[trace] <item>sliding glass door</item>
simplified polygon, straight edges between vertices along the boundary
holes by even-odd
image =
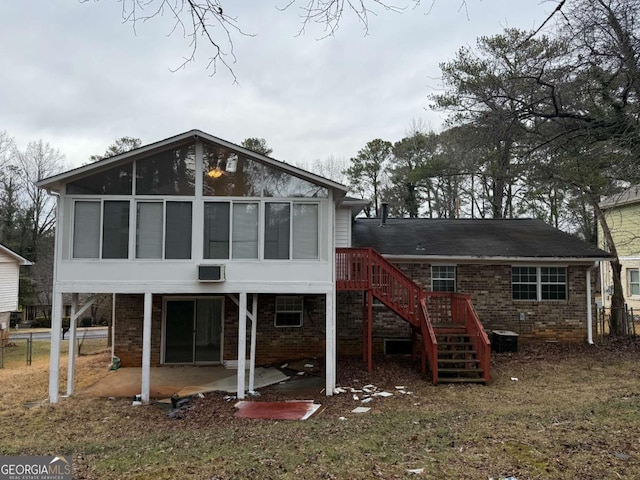
[[[168,299],[165,303],[165,328],[164,363],[215,363],[221,361],[222,345],[223,297],[217,298],[177,299]]]

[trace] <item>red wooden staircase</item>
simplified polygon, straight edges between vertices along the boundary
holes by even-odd
[[[372,300],[377,299],[410,324],[415,335],[420,337],[422,370],[425,375],[428,367],[434,384],[441,382],[476,382],[487,383],[490,378],[490,343],[473,307],[469,295],[451,293],[427,292],[372,248],[337,248],[336,253],[336,289],[340,291],[365,291],[367,321],[363,321],[363,349],[370,371],[372,367]]]

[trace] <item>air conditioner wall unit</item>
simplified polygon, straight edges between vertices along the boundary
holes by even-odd
[[[201,282],[221,282],[225,281],[225,265],[198,265],[198,280]]]

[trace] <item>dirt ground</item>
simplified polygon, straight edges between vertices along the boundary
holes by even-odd
[[[72,397],[53,407],[36,401],[46,398],[46,358],[36,370],[0,371],[0,455],[69,453],[74,459],[74,479],[245,479],[392,479],[415,478],[444,479],[550,479],[640,479],[640,341],[624,339],[593,346],[552,344],[522,345],[519,352],[492,355],[492,382],[488,385],[432,385],[423,379],[409,357],[374,358],[374,373],[368,374],[359,358],[338,361],[338,383],[346,392],[327,398],[322,391],[322,359],[310,359],[317,367],[297,379],[300,388],[285,388],[286,384],[263,388],[255,401],[314,400],[323,407],[307,421],[256,420],[236,417],[235,401],[220,392],[197,396],[170,417],[167,405],[131,406],[131,401]],[[78,386],[88,385],[107,375],[108,353],[80,357],[78,361]],[[387,391],[393,395],[362,403],[366,386],[370,390]],[[354,407],[370,407],[367,413],[355,414]]]

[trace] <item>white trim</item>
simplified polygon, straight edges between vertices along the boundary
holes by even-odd
[[[258,298],[258,293],[252,293],[252,307],[251,311],[248,315],[252,322],[251,329],[250,357],[249,380],[249,386],[248,390],[252,396],[255,392],[254,383],[255,377],[256,344],[257,326]]]
[[[581,265],[592,265],[594,261],[610,261],[611,257],[528,257],[476,256],[449,256],[415,255],[391,255],[383,254],[384,258],[390,261],[399,263],[404,262],[422,263],[445,262],[457,262],[461,264],[513,264],[515,263],[524,265],[529,264],[542,265],[552,263],[559,263]]]
[[[247,309],[247,292],[239,292],[239,311],[238,334],[238,359],[237,382],[237,399],[245,399],[245,379],[246,357],[246,331]]]
[[[62,292],[55,290],[55,283],[52,298],[52,321],[50,333],[50,358],[49,381],[49,402],[52,404],[58,403],[59,399],[60,362],[61,340],[61,324],[63,303],[62,300]]]
[[[7,247],[1,244],[0,245],[0,252],[1,252],[14,259],[18,265],[23,266],[28,266],[33,265],[33,262],[32,262],[21,256]]]
[[[150,395],[150,378],[151,356],[152,317],[152,308],[153,294],[150,292],[145,292],[144,297],[143,330],[142,366],[141,395],[141,399],[143,403],[148,403]]]
[[[324,294],[335,289],[335,284],[328,282],[321,282],[275,281],[267,283],[255,282],[228,281],[220,283],[198,283],[194,274],[194,283],[190,284],[168,282],[146,282],[145,286],[148,288],[152,287],[155,294],[175,295],[186,294],[190,295],[201,294],[207,294],[215,296],[236,293],[241,290],[258,292],[266,294],[284,294],[288,292],[298,294]],[[125,281],[117,282],[85,282],[70,281],[66,282],[57,282],[59,291],[66,293],[83,293],[108,292],[122,294],[126,293],[137,294],[143,293],[140,282]],[[219,289],[211,290],[218,285]]]
[[[76,332],[77,318],[81,313],[76,313],[78,305],[78,293],[72,294],[72,299],[70,317],[69,339],[68,348],[68,362],[67,385],[67,395],[69,396],[74,393],[75,369],[76,345]]]

